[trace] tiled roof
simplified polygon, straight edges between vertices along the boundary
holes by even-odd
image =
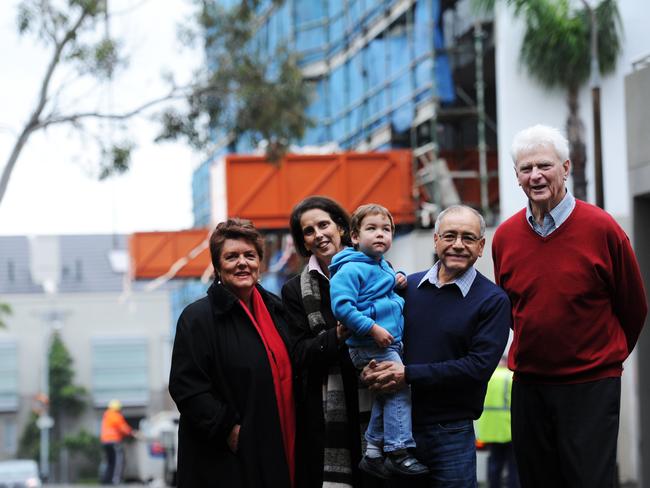
[[[58,273],[59,281],[57,289],[59,293],[92,292],[121,292],[124,287],[125,269],[119,264],[127,259],[123,254],[128,252],[128,235],[63,235],[61,236],[46,236],[58,243],[58,256],[53,260],[60,268]],[[30,267],[33,259],[30,238],[23,236],[0,236],[0,294],[43,293],[43,286],[34,282]],[[143,283],[134,283],[130,286],[135,290],[142,289]]]

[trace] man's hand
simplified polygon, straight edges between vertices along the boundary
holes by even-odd
[[[348,338],[351,336],[351,331],[344,325],[339,322],[337,322],[336,329],[336,333],[337,341],[339,344],[343,342]]]
[[[406,288],[407,284],[407,276],[400,272],[399,271],[396,275],[396,283],[395,288],[399,289],[403,289]]]
[[[240,424],[235,424],[227,438],[227,444],[232,453],[236,453],[238,450],[238,445],[240,428]]]
[[[398,390],[406,386],[405,375],[405,368],[403,364],[390,361],[385,361],[378,363],[373,359],[363,370],[361,374],[362,381],[367,384],[370,390],[381,392],[389,392]]]
[[[378,347],[383,348],[388,347],[393,341],[393,336],[384,328],[377,324],[373,324],[369,332],[369,333],[374,340]]]

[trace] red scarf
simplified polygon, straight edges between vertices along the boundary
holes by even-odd
[[[295,456],[295,411],[293,393],[292,370],[290,359],[284,343],[278,332],[271,316],[257,288],[253,288],[252,297],[253,314],[248,308],[244,302],[239,301],[254,325],[265,347],[274,382],[275,393],[279,415],[284,447],[292,486],[294,486]]]

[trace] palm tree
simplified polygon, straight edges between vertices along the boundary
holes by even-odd
[[[584,138],[584,127],[579,114],[579,89],[590,79],[591,51],[590,39],[592,26],[591,12],[592,8],[586,0],[581,0],[582,8],[575,8],[570,0],[502,0],[514,7],[515,16],[523,18],[526,26],[519,59],[532,76],[547,88],[563,87],[567,93],[568,114],[566,128],[570,149],[570,156],[573,166],[574,194],[578,198],[586,201],[586,154]],[[621,50],[620,39],[622,28],[616,0],[601,0],[593,9],[596,28],[599,72],[604,75],[614,70],[618,56]],[[479,8],[492,9],[498,0],[473,0]]]

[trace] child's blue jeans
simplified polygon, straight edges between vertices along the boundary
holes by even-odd
[[[370,421],[364,437],[367,441],[377,446],[383,446],[383,452],[389,452],[416,447],[412,434],[410,389],[406,387],[395,392],[378,394],[374,397],[373,402]],[[349,346],[349,353],[352,361],[356,368],[361,369],[367,365],[374,358],[377,362],[386,361],[392,361],[402,364],[401,354],[402,350],[402,342],[392,344],[386,348],[381,348],[377,346]]]

